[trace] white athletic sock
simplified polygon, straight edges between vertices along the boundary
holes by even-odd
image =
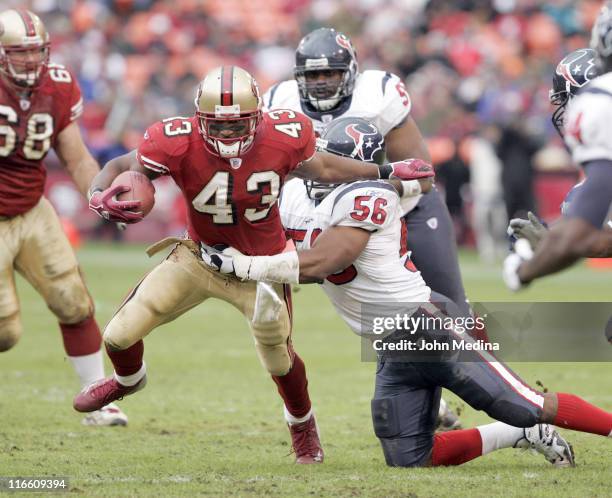
[[[298,418],[294,416],[287,410],[286,406],[284,406],[284,412],[285,420],[286,420],[288,424],[292,425],[302,423],[307,421],[312,415],[312,407],[309,411],[304,417]]]
[[[88,355],[78,356],[70,356],[68,357],[81,382],[81,387],[87,386],[94,382],[104,378],[104,370],[102,350]]]
[[[143,360],[143,363],[139,371],[134,374],[127,376],[120,376],[114,373],[115,378],[118,382],[124,386],[133,386],[139,382],[146,374],[146,365]]]
[[[511,426],[501,422],[496,422],[482,426],[478,426],[477,429],[480,433],[482,441],[482,454],[484,455],[499,449],[513,447],[518,441],[524,437],[524,429]]]

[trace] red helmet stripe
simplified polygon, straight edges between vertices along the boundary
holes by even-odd
[[[233,89],[232,91],[233,84],[234,66],[223,66],[221,72],[221,104],[224,106],[228,106],[233,104]]]
[[[36,34],[35,25],[28,11],[24,9],[16,9],[21,18],[24,23],[26,30],[26,36],[35,36]]]
[[[361,148],[363,140],[364,134],[358,130],[353,123],[345,128],[345,131],[351,138],[355,143],[358,156],[364,159],[363,154],[362,148]]]

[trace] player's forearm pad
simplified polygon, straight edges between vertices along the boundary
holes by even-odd
[[[246,278],[250,280],[297,284],[299,281],[299,261],[297,251],[291,251],[271,256],[259,256],[250,258],[250,264],[247,270]]]

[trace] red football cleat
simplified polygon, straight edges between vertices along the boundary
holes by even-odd
[[[73,401],[73,406],[76,411],[83,412],[90,412],[98,410],[112,402],[121,399],[125,396],[132,394],[144,388],[146,384],[146,374],[138,383],[133,386],[124,386],[117,381],[114,376],[101,380],[90,385],[83,389],[80,393],[76,395]]]
[[[318,429],[314,415],[312,415],[308,420],[302,423],[294,424],[288,424],[292,440],[292,446],[296,456],[296,464],[307,464],[322,463],[324,458],[323,450],[320,441]]]

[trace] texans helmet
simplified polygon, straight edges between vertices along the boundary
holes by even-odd
[[[330,28],[319,28],[306,35],[300,42],[296,51],[295,60],[294,75],[297,82],[301,101],[319,111],[329,111],[336,107],[345,99],[352,95],[358,71],[356,52],[349,38],[342,33]],[[314,78],[307,82],[307,73],[318,74],[340,70],[341,77],[339,82],[331,82],[324,79]]]
[[[549,99],[552,105],[556,107],[552,115],[552,123],[560,135],[563,135],[563,122],[565,110],[568,103],[576,94],[581,87],[597,76],[597,72],[595,62],[595,53],[594,49],[584,48],[573,51],[562,59],[557,66],[552,81],[552,88],[549,93]]]
[[[49,61],[49,51],[50,45],[49,36],[43,23],[37,15],[25,9],[11,9],[0,12],[0,72],[8,83],[19,89],[31,89],[38,86],[47,69]]]
[[[317,143],[318,150],[370,163],[383,164],[385,157],[385,143],[384,138],[375,125],[362,118],[352,117],[346,117],[332,121],[323,132]],[[307,194],[311,199],[320,201],[339,185],[337,184],[325,184],[305,179]]]
[[[594,24],[592,29],[590,46],[595,52],[595,61],[598,73],[603,74],[612,70],[612,1],[608,0],[603,6]]]

